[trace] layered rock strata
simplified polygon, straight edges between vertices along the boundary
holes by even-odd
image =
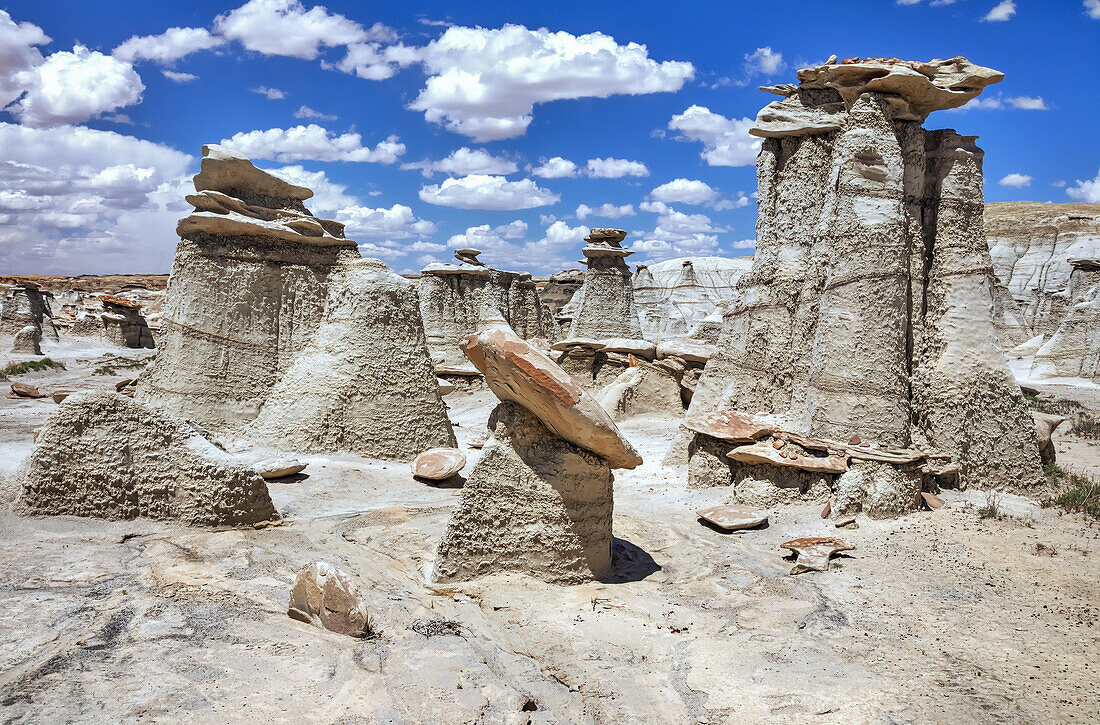
[[[492,269],[478,260],[479,251],[474,249],[456,250],[459,265],[432,263],[423,269],[417,290],[431,358],[440,374],[476,374],[460,350],[461,341],[468,335],[502,324],[506,325],[523,339],[540,338],[552,342],[560,338],[560,329],[551,312],[543,303],[530,274]]]
[[[497,572],[521,572],[558,584],[572,584],[606,576],[611,568],[613,485],[612,468],[635,468],[642,460],[621,434],[605,411],[546,356],[506,330],[491,330],[469,338],[463,345],[472,363],[484,374],[488,386],[502,401],[488,421],[491,436],[464,486],[461,501],[454,512],[438,549],[431,577],[435,583],[461,581]]]
[[[1057,327],[1035,352],[1030,374],[1034,378],[1083,378],[1095,381],[1100,380],[1100,256],[1088,258],[1071,258],[1069,262],[1072,270],[1067,288],[1062,295],[1068,307]]]
[[[356,243],[345,239],[341,223],[315,218],[303,204],[313,193],[259,170],[248,161],[217,146],[204,146],[200,173],[194,177],[196,193],[186,198],[196,209],[176,227],[180,237],[166,294],[158,359],[139,384],[138,397],[213,427],[238,426],[256,417],[265,398],[302,348],[311,340],[322,318],[329,278],[335,264],[360,258]]]
[[[932,109],[958,107],[1002,75],[958,58],[922,64],[885,58],[799,71],[800,85],[771,88],[800,110],[777,121],[776,103],[763,110],[751,133],[765,138],[758,162],[759,206],[756,254],[751,272],[740,280],[715,352],[697,386],[690,412],[757,411],[774,415],[796,434],[840,440],[856,438],[879,445],[904,448],[914,445],[948,454],[960,465],[966,480],[981,487],[1031,487],[1041,482],[1037,442],[1024,399],[1007,366],[992,318],[994,276],[982,224],[982,153],[973,140],[950,131],[926,131],[919,123]]]
[[[370,457],[408,460],[429,448],[454,446],[456,442],[427,351],[416,290],[409,281],[392,272],[380,260],[366,259],[337,264],[327,278],[328,293],[323,316],[314,334],[268,394],[258,416],[245,432],[253,440],[296,452],[346,452]]]
[[[540,291],[540,296],[543,302],[560,323],[566,325],[571,318],[571,311],[567,313],[566,309],[576,293],[583,286],[584,274],[583,270],[567,270],[551,275]]]
[[[193,424],[113,392],[93,391],[69,395],[58,406],[38,432],[32,452],[20,472],[22,491],[17,507],[22,513],[37,515],[71,515],[113,519],[151,518],[176,520],[189,525],[249,525],[277,517],[266,486],[259,474],[216,446]]]
[[[732,301],[736,283],[752,266],[752,257],[725,258],[713,257],[672,259],[651,265],[639,265],[632,281],[643,337],[656,343],[692,335],[721,305]]]
[[[582,250],[587,268],[582,286],[571,302],[574,306],[568,336],[597,339],[614,338],[642,338],[640,322],[634,300],[632,277],[624,258],[634,252],[620,247],[626,235],[626,231],[611,229],[592,229]]]
[[[33,325],[44,339],[57,342],[59,338],[54,322],[50,302],[53,295],[42,290],[34,282],[22,281],[5,290],[0,301],[0,335],[15,335],[28,325]]]

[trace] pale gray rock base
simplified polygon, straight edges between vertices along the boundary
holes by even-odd
[[[850,470],[838,477],[835,485],[831,513],[834,518],[860,513],[878,519],[900,516],[920,509],[923,476],[919,470],[905,471],[887,463],[872,461],[852,461]]]
[[[489,425],[493,435],[465,484],[462,495],[439,546],[430,580],[436,585],[469,580],[499,572],[524,573],[556,584],[577,584],[609,575],[611,564],[613,476],[605,461],[553,435],[536,417],[514,403],[501,403],[491,415]]]
[[[69,515],[116,519],[150,518],[176,520],[189,525],[244,525],[272,519],[276,516],[266,485],[260,475],[217,447],[189,423],[115,393],[97,391],[71,394],[54,410],[38,434],[32,453],[21,470],[22,492],[15,509],[29,515]]]

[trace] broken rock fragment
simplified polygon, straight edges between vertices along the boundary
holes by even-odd
[[[21,398],[42,398],[47,396],[42,392],[36,387],[28,384],[17,382],[12,382],[10,385],[13,396]]]
[[[445,480],[459,473],[466,464],[466,457],[460,450],[452,448],[436,448],[424,452],[417,456],[412,465],[413,475],[418,478],[433,480]]]
[[[798,560],[790,573],[793,575],[809,571],[828,571],[830,558],[837,553],[854,549],[853,545],[834,537],[806,537],[788,541],[781,544],[780,548],[789,550]]]
[[[698,510],[697,515],[702,519],[722,529],[731,531],[754,528],[768,522],[768,513],[761,509],[749,506],[729,504],[710,507]]]
[[[263,460],[253,464],[252,467],[260,476],[266,480],[284,478],[301,472],[307,467],[307,463],[294,459],[277,459],[273,458]]]
[[[341,634],[360,638],[373,635],[371,621],[358,587],[348,574],[326,562],[316,561],[307,565],[297,574],[290,598],[288,614],[291,618]]]

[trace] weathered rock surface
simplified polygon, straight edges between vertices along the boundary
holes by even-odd
[[[583,284],[570,303],[575,305],[567,337],[585,337],[594,339],[623,338],[637,339],[643,337],[637,309],[635,305],[630,271],[624,260],[632,252],[621,247],[626,231],[611,229],[592,229],[582,250],[588,264]]]
[[[177,520],[189,525],[243,525],[269,520],[277,516],[266,487],[260,475],[214,445],[193,424],[112,392],[91,391],[71,395],[55,408],[37,436],[32,453],[21,470],[22,492],[17,506],[22,512],[35,515],[71,515],[115,519],[149,518]]]
[[[1042,484],[1037,442],[1025,401],[1007,365],[992,317],[994,276],[982,224],[982,153],[972,139],[947,131],[925,131],[918,122],[930,109],[959,106],[1001,75],[956,59],[923,64],[888,61],[820,68],[800,73],[801,87],[784,89],[784,96],[803,92],[823,103],[831,92],[847,113],[839,130],[767,137],[758,160],[759,206],[757,245],[752,271],[742,278],[725,318],[722,335],[692,398],[690,414],[736,409],[772,414],[794,433],[844,441],[853,436],[884,447],[923,447],[942,451],[962,467],[964,479],[986,487],[1029,488]],[[949,79],[970,79],[973,85],[951,89]]]
[[[921,493],[923,478],[919,470],[903,469],[888,463],[862,460],[853,461],[849,470],[838,478],[835,485],[832,512],[833,517],[862,513],[876,519],[895,517],[918,510],[921,502]]]
[[[42,339],[40,328],[33,325],[27,325],[20,330],[15,337],[11,349],[11,353],[21,354],[42,355],[41,343]]]
[[[1041,460],[1045,464],[1056,462],[1056,450],[1052,438],[1054,431],[1067,419],[1062,416],[1058,416],[1037,411],[1032,411],[1038,441]]]
[[[658,343],[688,336],[722,304],[732,301],[736,282],[751,269],[752,256],[732,258],[708,257],[677,258],[650,265],[639,265],[632,281],[636,305],[645,339]]]
[[[828,571],[830,558],[837,553],[854,549],[854,546],[842,540],[832,537],[806,537],[788,541],[781,544],[780,548],[786,549],[796,556],[797,562],[790,572],[792,575],[812,571]]]
[[[433,362],[441,373],[467,365],[460,348],[461,341],[468,335],[493,327],[506,326],[522,338],[540,338],[553,342],[561,338],[560,328],[549,308],[544,305],[530,274],[492,269],[475,260],[477,250],[458,250],[459,265],[433,263],[423,270],[417,290],[428,346]]]
[[[276,479],[288,477],[301,472],[307,468],[308,464],[295,459],[273,458],[271,459],[265,459],[252,464],[251,468],[257,472],[260,476],[266,480]]]
[[[492,435],[463,488],[462,497],[449,522],[436,556],[430,580],[437,584],[467,580],[498,572],[524,573],[556,584],[575,584],[608,575],[611,565],[613,477],[607,461],[569,442],[548,429],[537,416],[518,404],[503,401],[492,413],[489,424]]]
[[[371,620],[359,588],[350,575],[324,561],[316,561],[308,564],[298,572],[291,592],[288,613],[291,618],[338,633],[354,637],[363,637],[371,634]]]
[[[639,415],[658,414],[678,416],[683,414],[684,410],[681,393],[680,377],[666,369],[644,361],[639,361],[636,365],[624,368],[622,373],[609,384],[596,393],[596,399],[615,421]]]
[[[22,279],[12,286],[4,289],[0,304],[0,335],[15,335],[28,325],[32,325],[39,331],[43,338],[58,342],[59,336],[53,321],[53,313],[51,307],[52,294],[39,288],[37,284]]]
[[[575,294],[582,287],[585,274],[583,270],[566,270],[551,275],[540,291],[540,297],[544,303],[555,317],[564,327],[568,327],[568,322],[571,318],[575,307],[571,303]]]
[[[342,224],[313,217],[302,203],[313,192],[278,179],[217,146],[204,146],[200,172],[195,178],[196,194],[186,197],[197,210],[178,223],[180,237],[166,294],[158,358],[139,385],[138,398],[215,428],[239,426],[255,418],[266,396],[292,364],[297,353],[311,340],[322,318],[330,273],[336,264],[360,258],[357,244],[344,238]]]
[[[749,506],[735,505],[720,505],[698,510],[697,515],[704,520],[724,530],[740,530],[754,528],[760,526],[768,521],[768,513],[764,510]]]
[[[519,338],[505,330],[490,330],[467,338],[462,347],[470,360],[485,377],[486,382],[494,394],[503,401],[517,403],[531,411],[554,434],[605,459],[612,468],[634,468],[641,464],[641,458],[630,444],[619,432],[614,423],[599,403],[577,385],[560,366]]]
[[[453,447],[456,442],[429,358],[416,293],[410,282],[392,272],[380,260],[364,259],[334,265],[328,279],[328,297],[322,319],[311,341],[305,345],[268,395],[256,420],[246,430],[251,439],[296,452],[348,452],[371,457],[408,459],[431,447]]]
[[[46,397],[46,393],[44,393],[35,386],[19,382],[10,382],[11,393],[18,397],[27,398],[39,398]]]
[[[414,477],[432,480],[445,480],[459,473],[466,464],[466,457],[460,450],[453,448],[434,448],[419,454],[412,463],[412,469]]]

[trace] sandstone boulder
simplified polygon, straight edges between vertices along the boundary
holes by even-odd
[[[250,525],[277,517],[263,479],[257,473],[214,445],[201,431],[188,422],[113,392],[91,391],[70,395],[55,408],[38,433],[32,452],[20,472],[23,487],[18,506],[23,513],[37,515],[71,515],[113,519],[151,518],[176,520],[189,525]]]
[[[257,472],[260,476],[266,480],[285,478],[302,472],[309,464],[295,459],[275,458],[268,458],[252,464],[251,468]]]
[[[634,468],[641,464],[641,458],[619,431],[605,410],[555,363],[521,339],[503,330],[491,330],[467,337],[462,348],[473,364],[485,377],[486,382],[494,394],[503,401],[515,402],[532,412],[553,433],[571,443],[601,457],[613,468]]]
[[[737,505],[720,505],[697,510],[697,515],[702,519],[722,529],[731,531],[755,528],[762,525],[768,521],[768,513],[761,509],[749,506]]]
[[[42,336],[39,328],[33,325],[27,325],[20,330],[15,336],[11,350],[12,353],[19,354],[42,355],[41,342]]]
[[[308,564],[298,572],[291,592],[288,614],[291,618],[341,634],[361,638],[374,634],[368,610],[358,587],[350,575],[326,562],[316,561]]]
[[[17,397],[24,398],[41,398],[46,397],[46,393],[44,393],[35,386],[19,382],[11,382],[10,387],[12,394]]]
[[[413,475],[417,478],[432,480],[445,480],[458,474],[466,464],[466,457],[460,450],[453,448],[435,448],[422,453],[415,458],[412,464]]]
[[[806,537],[788,541],[780,544],[780,548],[789,550],[796,558],[797,562],[790,572],[793,575],[810,571],[828,571],[830,558],[837,553],[854,549],[854,546],[842,540],[832,537]]]
[[[1044,464],[1056,463],[1056,451],[1052,437],[1054,432],[1067,418],[1041,412],[1032,411],[1036,432],[1039,442],[1039,450],[1041,459]]]

